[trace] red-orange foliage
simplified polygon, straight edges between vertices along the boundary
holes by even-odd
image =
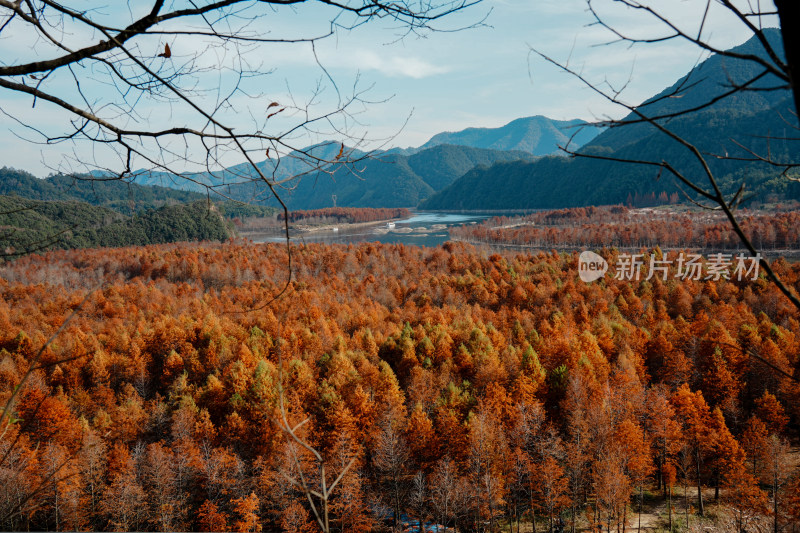
[[[575,247],[579,248],[606,247],[636,248],[649,247],[714,250],[745,250],[741,242],[722,214],[677,213],[671,210],[631,209],[620,206],[605,207],[588,207],[547,211],[519,217],[495,217],[477,225],[463,226],[451,228],[450,233],[454,238],[471,242],[523,245],[546,249],[557,247]],[[740,216],[740,226],[758,249],[797,249],[800,244],[800,211],[770,213],[745,213]]]
[[[270,298],[281,288],[287,257],[282,246],[228,243],[53,252],[0,266],[0,396],[7,400],[37,351],[97,282],[104,282],[45,353],[14,405],[14,423],[0,440],[9,468],[0,469],[0,514],[5,528],[172,529],[311,531],[316,526],[306,500],[284,479],[298,472],[276,420],[280,373],[289,418],[296,423],[309,417],[302,433],[323,455],[333,473],[353,457],[356,465],[333,494],[331,523],[353,530],[379,528],[387,516],[376,514],[373,502],[382,500],[392,510],[422,512],[421,502],[450,527],[464,528],[528,514],[531,504],[538,515],[580,516],[586,494],[603,524],[624,519],[632,491],[650,479],[671,486],[684,444],[692,449],[689,477],[701,487],[720,485],[722,496],[739,494],[750,512],[763,512],[755,475],[767,483],[766,457],[755,451],[794,433],[798,388],[749,355],[753,352],[790,373],[799,366],[800,328],[795,311],[768,282],[671,280],[580,282],[575,254],[486,254],[460,243],[429,250],[401,245],[305,246],[293,249],[294,276],[287,294],[262,311],[238,313]],[[770,495],[778,493],[784,524],[794,511],[788,480],[772,476]],[[35,489],[56,465],[46,455],[64,455],[69,482],[58,479],[44,492]],[[774,268],[791,286],[798,282],[799,265],[775,261]],[[540,220],[552,224],[577,220],[567,213]],[[11,504],[30,496],[21,512],[9,513]],[[304,473],[316,475],[301,455]]]
[[[224,512],[221,512],[215,504],[207,500],[199,507],[197,515],[199,531],[208,532],[219,532],[228,531],[227,516]]]

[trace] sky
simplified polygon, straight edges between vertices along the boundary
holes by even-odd
[[[243,81],[249,95],[237,94],[231,100],[233,107],[221,109],[217,116],[244,129],[256,122],[260,127],[289,128],[298,120],[299,110],[264,122],[260,117],[267,101],[296,102],[299,109],[312,100],[311,112],[326,113],[355,90],[371,104],[355,103],[352,117],[297,134],[293,141],[298,147],[333,138],[353,145],[354,138],[365,139],[362,148],[419,146],[437,133],[472,127],[497,127],[517,118],[540,114],[555,119],[583,119],[588,121],[625,115],[576,80],[535,55],[532,49],[568,64],[596,83],[606,80],[615,88],[627,84],[623,99],[636,105],[674,82],[706,56],[690,43],[676,41],[632,46],[613,42],[613,34],[593,22],[585,0],[486,0],[436,23],[438,31],[407,35],[391,20],[375,20],[351,30],[341,29],[312,47],[308,43],[271,45],[234,52],[229,48],[209,47],[197,37],[171,37],[172,66],[190,65],[203,71],[189,78],[202,105],[212,105],[219,93],[233,86],[240,59],[263,75]],[[29,141],[39,138],[22,124],[57,132],[69,126],[69,117],[46,104],[0,90],[0,165],[23,169],[41,177],[53,172],[64,155],[113,167],[119,161],[88,144],[41,145]],[[326,34],[334,11],[315,2],[294,8],[277,8],[258,21],[258,29],[279,38]],[[617,29],[637,36],[664,35],[664,28],[647,15],[620,8],[610,0],[594,0],[593,5]],[[19,27],[0,33],[0,56],[8,63],[48,57],[54,53]],[[713,8],[702,31],[718,47],[727,48],[741,43],[750,36],[749,31],[720,8]],[[138,103],[139,117],[124,120],[141,124],[193,122],[192,110],[157,99]],[[696,32],[706,3],[702,0],[669,0],[648,2],[664,12],[682,28]],[[89,65],[75,72],[89,80],[81,87],[96,105],[112,101],[113,87],[103,83],[97,69]],[[128,2],[132,14],[115,3],[97,12],[111,20],[128,20],[144,2]],[[77,98],[70,75],[48,81],[51,89]],[[65,38],[77,44],[98,37],[75,28]],[[222,156],[226,164],[237,164],[235,153]],[[140,46],[161,47],[161,43],[150,40]],[[336,132],[343,129],[352,137],[348,139]],[[113,113],[116,109],[109,105],[104,112]]]

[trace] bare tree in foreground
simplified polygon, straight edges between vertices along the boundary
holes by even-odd
[[[770,140],[796,141],[799,136],[796,111],[800,108],[800,38],[796,30],[800,21],[800,4],[791,0],[776,0],[772,2],[735,2],[728,0],[705,0],[703,10],[698,12],[695,25],[689,30],[677,18],[666,14],[652,2],[633,0],[587,0],[587,7],[596,25],[605,28],[613,35],[614,41],[637,45],[657,45],[666,41],[683,41],[691,43],[704,53],[711,53],[728,59],[731,63],[740,62],[756,67],[753,75],[744,80],[729,78],[727,87],[698,104],[680,106],[681,99],[703,80],[687,77],[672,90],[640,106],[627,103],[621,95],[625,87],[615,88],[607,81],[598,83],[591,80],[578,69],[536,50],[532,52],[575,78],[608,101],[625,109],[629,113],[624,119],[600,121],[600,125],[616,128],[643,125],[659,132],[679,144],[697,164],[698,173],[690,173],[663,159],[638,159],[571,149],[568,144],[563,150],[574,156],[650,167],[656,170],[659,177],[663,174],[672,175],[688,199],[702,207],[721,210],[744,245],[754,257],[759,253],[737,220],[736,210],[746,197],[744,179],[735,192],[725,192],[710,162],[716,160],[732,160],[763,164],[775,169],[782,179],[799,181],[792,171],[800,167],[800,160],[775,157],[770,150]],[[675,119],[696,114],[727,98],[747,92],[792,91],[794,116],[783,117],[787,128],[795,133],[781,137],[765,136],[766,148],[763,152],[751,150],[738,141],[732,141],[745,152],[744,156],[706,152],[671,127]],[[758,55],[723,49],[713,44],[706,24],[713,10],[730,15],[756,39],[762,49]],[[644,36],[630,34],[609,21],[603,8],[620,8],[627,14],[642,14],[644,23],[660,28],[660,32]],[[800,310],[800,300],[794,290],[781,281],[765,259],[761,258],[760,266],[796,308]],[[778,22],[783,40],[782,49],[770,42],[764,30]],[[665,102],[671,104],[660,107],[656,104]]]
[[[287,49],[296,54],[309,50],[317,58],[315,45],[326,38],[376,19],[390,19],[402,34],[437,30],[433,23],[481,0],[453,0],[385,2],[369,0],[212,0],[184,2],[157,0],[107,7],[102,3],[56,2],[49,0],[0,0],[0,36],[32,44],[30,51],[20,45],[18,56],[0,63],[0,87],[6,100],[51,109],[61,127],[55,126],[54,131],[37,129],[28,121],[29,110],[6,104],[1,111],[48,144],[69,142],[76,147],[76,158],[63,160],[54,170],[68,171],[105,169],[111,177],[129,177],[136,169],[159,170],[191,179],[187,170],[215,172],[234,164],[248,164],[245,174],[271,188],[279,184],[255,164],[265,158],[278,158],[304,147],[296,144],[301,133],[328,133],[357,142],[351,132],[358,106],[366,103],[357,87],[348,95],[342,93],[320,63],[321,73],[331,84],[316,86],[307,102],[273,100],[277,84],[266,77],[272,70],[270,58]],[[330,14],[330,27],[318,35],[284,35],[274,16],[310,3]],[[342,149],[335,157],[304,153],[313,168],[346,159]],[[319,102],[325,89],[337,92],[332,106]],[[118,161],[112,168],[107,162],[112,154]]]
[[[371,102],[356,81],[348,93],[341,89],[317,54],[317,44],[342,32],[378,21],[393,28],[388,40],[440,30],[464,29],[442,26],[442,20],[482,0],[219,0],[103,2],[36,0],[0,0],[0,44],[14,42],[14,54],[4,53],[0,65],[0,113],[17,124],[20,136],[35,143],[66,146],[73,154],[45,164],[55,171],[87,180],[127,179],[155,174],[160,180],[186,180],[228,199],[231,184],[244,186],[251,200],[275,198],[286,216],[289,212],[278,191],[291,187],[297,177],[350,165],[365,157],[358,149],[367,140],[358,117]],[[287,55],[312,57],[319,67],[319,80],[301,99],[295,86],[272,77],[276,57]],[[22,254],[48,247],[61,237],[57,233],[40,242],[20,242]],[[288,255],[287,280],[278,296],[287,290],[291,278],[288,215],[284,227]],[[281,17],[291,10],[301,25],[289,28]],[[48,125],[38,124],[33,108],[46,108]],[[314,24],[307,10],[324,13],[329,23]],[[328,147],[307,149],[310,139],[328,139]],[[0,258],[14,258],[21,250],[0,251]]]

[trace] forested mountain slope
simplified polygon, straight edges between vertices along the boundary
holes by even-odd
[[[409,155],[381,153],[346,166],[340,166],[330,173],[322,171],[308,174],[278,190],[290,209],[315,209],[334,206],[333,195],[336,195],[336,205],[344,207],[415,207],[422,200],[445,187],[477,165],[494,163],[499,161],[534,160],[534,155],[519,151],[504,151],[449,145],[440,145]],[[222,177],[201,177],[207,183],[233,183],[215,187],[219,192],[234,199],[261,205],[279,205],[262,182],[252,180],[252,170],[240,166],[225,172]],[[283,158],[279,166],[274,169],[275,162],[269,159],[258,166],[269,178],[281,179],[308,170],[308,165],[297,159]],[[332,159],[340,149],[339,143],[317,147],[318,156]],[[172,183],[164,176],[150,175],[145,183]],[[355,152],[353,157],[363,157],[361,153]]]
[[[136,212],[164,206],[203,200],[206,196],[198,193],[157,186],[148,187],[122,180],[92,179],[78,179],[62,175],[56,175],[40,179],[24,171],[5,167],[0,169],[0,195],[12,195],[42,201],[76,201],[109,208],[125,214],[132,214]]]
[[[421,204],[426,208],[458,209],[549,208],[624,203],[629,194],[672,193],[677,191],[675,179],[665,173],[657,180],[657,169],[646,166],[584,158],[545,157],[533,162],[506,162],[474,169],[447,188]],[[800,152],[800,145],[791,125],[794,118],[793,104],[788,91],[745,91],[721,100],[706,109],[664,122],[671,130],[693,143],[708,156],[707,161],[725,190],[734,191],[741,182],[746,182],[748,191],[757,199],[800,197],[800,188],[795,182],[777,177],[780,171],[767,164],[742,160],[753,159],[753,154],[769,154],[776,160],[787,160]],[[602,133],[579,152],[633,160],[667,161],[681,172],[703,184],[707,183],[701,167],[690,151],[649,124],[635,124],[612,128]],[[712,56],[675,84],[642,105],[640,109],[650,116],[693,107],[728,90],[731,83],[741,83],[760,72],[752,63]],[[742,53],[756,53],[759,45],[751,40],[736,49]],[[681,98],[667,98],[679,85],[689,87]],[[776,30],[766,32],[773,43],[779,43],[780,34]],[[765,78],[760,84],[774,87],[778,80]],[[742,159],[719,159],[716,155]]]
[[[233,235],[231,230],[215,206],[200,202],[168,206],[139,213],[130,218],[110,209],[74,201],[40,201],[11,196],[0,196],[0,248],[9,252],[28,252],[54,248],[114,247],[175,242],[179,241],[224,240]]]
[[[496,128],[483,128],[473,127],[455,132],[444,132],[435,135],[420,148],[424,149],[441,144],[450,144],[502,150],[516,150],[525,151],[538,156],[556,154],[560,152],[560,146],[566,146],[569,141],[570,146],[575,149],[589,142],[601,132],[602,128],[590,125],[581,120],[555,120],[539,115],[516,119],[503,126]]]

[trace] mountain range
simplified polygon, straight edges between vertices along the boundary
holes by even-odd
[[[290,209],[315,209],[337,205],[341,207],[415,207],[424,199],[441,190],[476,166],[511,161],[532,161],[536,157],[527,152],[495,150],[451,145],[438,145],[407,155],[390,152],[370,154],[348,149],[350,163],[336,166],[330,170],[309,172],[312,167],[309,156],[332,161],[342,148],[340,144],[331,142],[317,145],[277,161],[269,159],[257,164],[260,171],[271,179],[278,181],[302,174],[300,178],[290,181],[279,193]],[[185,180],[161,173],[143,173],[135,177],[136,183],[192,187],[197,191],[206,189],[200,184],[207,184],[228,198],[259,205],[278,206],[277,202],[262,182],[255,180],[255,172],[246,165],[238,165],[216,175],[196,174]]]
[[[574,121],[555,121],[539,116],[517,119],[499,128],[470,128],[457,132],[438,133],[420,147],[376,154],[348,168],[337,168],[333,173],[313,172],[296,182],[282,195],[291,209],[309,209],[334,205],[363,207],[419,207],[424,209],[463,210],[539,209],[623,203],[632,195],[691,194],[672,176],[651,165],[624,164],[595,157],[653,162],[668,161],[676,170],[704,186],[708,183],[701,164],[687,148],[649,123],[628,124],[603,130]],[[800,183],[779,177],[780,170],[756,159],[752,154],[769,154],[775,160],[788,160],[799,151],[798,140],[792,140],[793,103],[789,91],[773,89],[782,83],[775,77],[765,76],[750,90],[715,100],[730,89],[731,84],[740,84],[762,73],[755,63],[713,54],[680,79],[640,105],[637,110],[653,117],[699,107],[698,111],[661,121],[672,131],[699,148],[724,191],[733,194],[743,182],[751,200],[800,198]],[[294,157],[279,166],[269,159],[259,165],[265,173],[281,179],[308,169],[303,157]],[[247,183],[225,187],[225,193],[239,200],[275,205],[269,196],[263,197],[263,188]],[[738,56],[764,55],[761,45],[755,38],[733,49]],[[552,154],[574,134],[572,143],[580,155],[593,157],[568,157]],[[778,29],[769,29],[763,32],[775,50],[783,50]],[[334,142],[311,148],[332,157],[342,147]],[[229,181],[231,176],[249,174],[244,166],[212,179]],[[624,120],[635,119],[634,112]]]
[[[321,143],[277,160],[267,159],[256,165],[263,174],[277,181],[300,175],[280,196],[291,209],[311,209],[332,206],[336,195],[336,205],[354,207],[413,207],[450,184],[476,166],[513,161],[533,161],[538,156],[558,153],[561,146],[569,144],[576,148],[603,131],[580,120],[559,121],[540,116],[516,119],[500,128],[470,128],[457,132],[436,133],[426,144],[416,148],[394,149],[369,154],[344,147],[350,158],[358,162],[329,171],[308,172],[314,167],[313,157],[332,160],[343,146],[333,142]],[[225,195],[238,200],[266,205],[278,205],[262,184],[252,183],[255,173],[246,165],[237,165],[217,174],[192,174],[186,179],[163,173],[141,172],[136,177],[136,183],[201,191],[208,185]]]
[[[581,120],[559,121],[539,115],[514,120],[499,128],[469,128],[456,132],[444,132],[435,135],[420,148],[424,149],[443,144],[459,145],[498,150],[517,150],[527,152],[537,156],[560,154],[560,148],[568,145],[572,148],[578,148],[594,138],[605,129],[588,124]]]
[[[517,119],[499,128],[474,128],[437,134],[420,147],[365,154],[333,142],[322,143],[278,159],[267,158],[256,165],[263,174],[277,181],[299,175],[303,176],[286,184],[280,194],[291,210],[337,206],[346,207],[420,207],[426,209],[461,210],[554,208],[622,203],[631,195],[689,193],[672,177],[651,166],[628,164],[596,158],[552,155],[572,137],[571,145],[583,156],[648,161],[666,161],[689,178],[706,185],[702,166],[688,149],[647,122],[602,129],[577,121],[557,121],[537,116]],[[751,198],[763,200],[786,198],[800,199],[800,183],[779,176],[780,170],[754,158],[753,154],[769,154],[775,160],[790,160],[798,151],[800,140],[791,134],[796,118],[790,92],[774,89],[781,81],[764,75],[753,91],[740,92],[686,115],[661,121],[672,131],[696,145],[703,152],[723,191],[733,193],[743,181]],[[237,165],[217,174],[172,175],[163,173],[139,172],[131,183],[116,181],[82,181],[58,175],[42,180],[13,169],[0,169],[0,194],[12,194],[38,200],[84,201],[131,215],[142,210],[207,198],[207,185],[230,198],[260,206],[277,206],[277,202],[248,165]],[[640,105],[637,110],[654,117],[700,106],[729,91],[731,84],[739,84],[761,73],[755,63],[713,55],[676,82]],[[325,171],[315,170],[311,158],[331,160],[342,150],[355,162]],[[740,56],[765,54],[755,38],[733,49]],[[763,32],[775,50],[783,50],[778,29]]]
[[[672,176],[651,166],[583,157],[566,158],[549,156],[526,162],[504,162],[472,169],[449,186],[421,203],[421,208],[455,210],[554,208],[622,203],[632,194],[691,193]],[[787,161],[798,153],[799,142],[793,132],[796,117],[790,91],[772,89],[784,85],[776,77],[765,76],[754,87],[760,90],[739,92],[692,113],[659,121],[672,131],[692,143],[702,152],[723,191],[733,194],[743,182],[752,199],[800,198],[800,184],[779,176],[781,170],[757,159],[753,154],[770,155],[773,159]],[[704,187],[709,184],[700,163],[690,150],[651,124],[640,123],[608,128],[578,150],[582,155],[640,161],[669,162],[675,169]],[[760,74],[762,69],[752,62],[712,55],[674,84],[639,106],[637,110],[649,116],[661,116],[685,109],[693,109],[729,91],[732,84],[740,84]],[[741,55],[765,55],[761,46],[754,38],[732,50]],[[778,29],[764,31],[774,49],[783,50]],[[623,120],[634,120],[638,115],[632,113]]]

